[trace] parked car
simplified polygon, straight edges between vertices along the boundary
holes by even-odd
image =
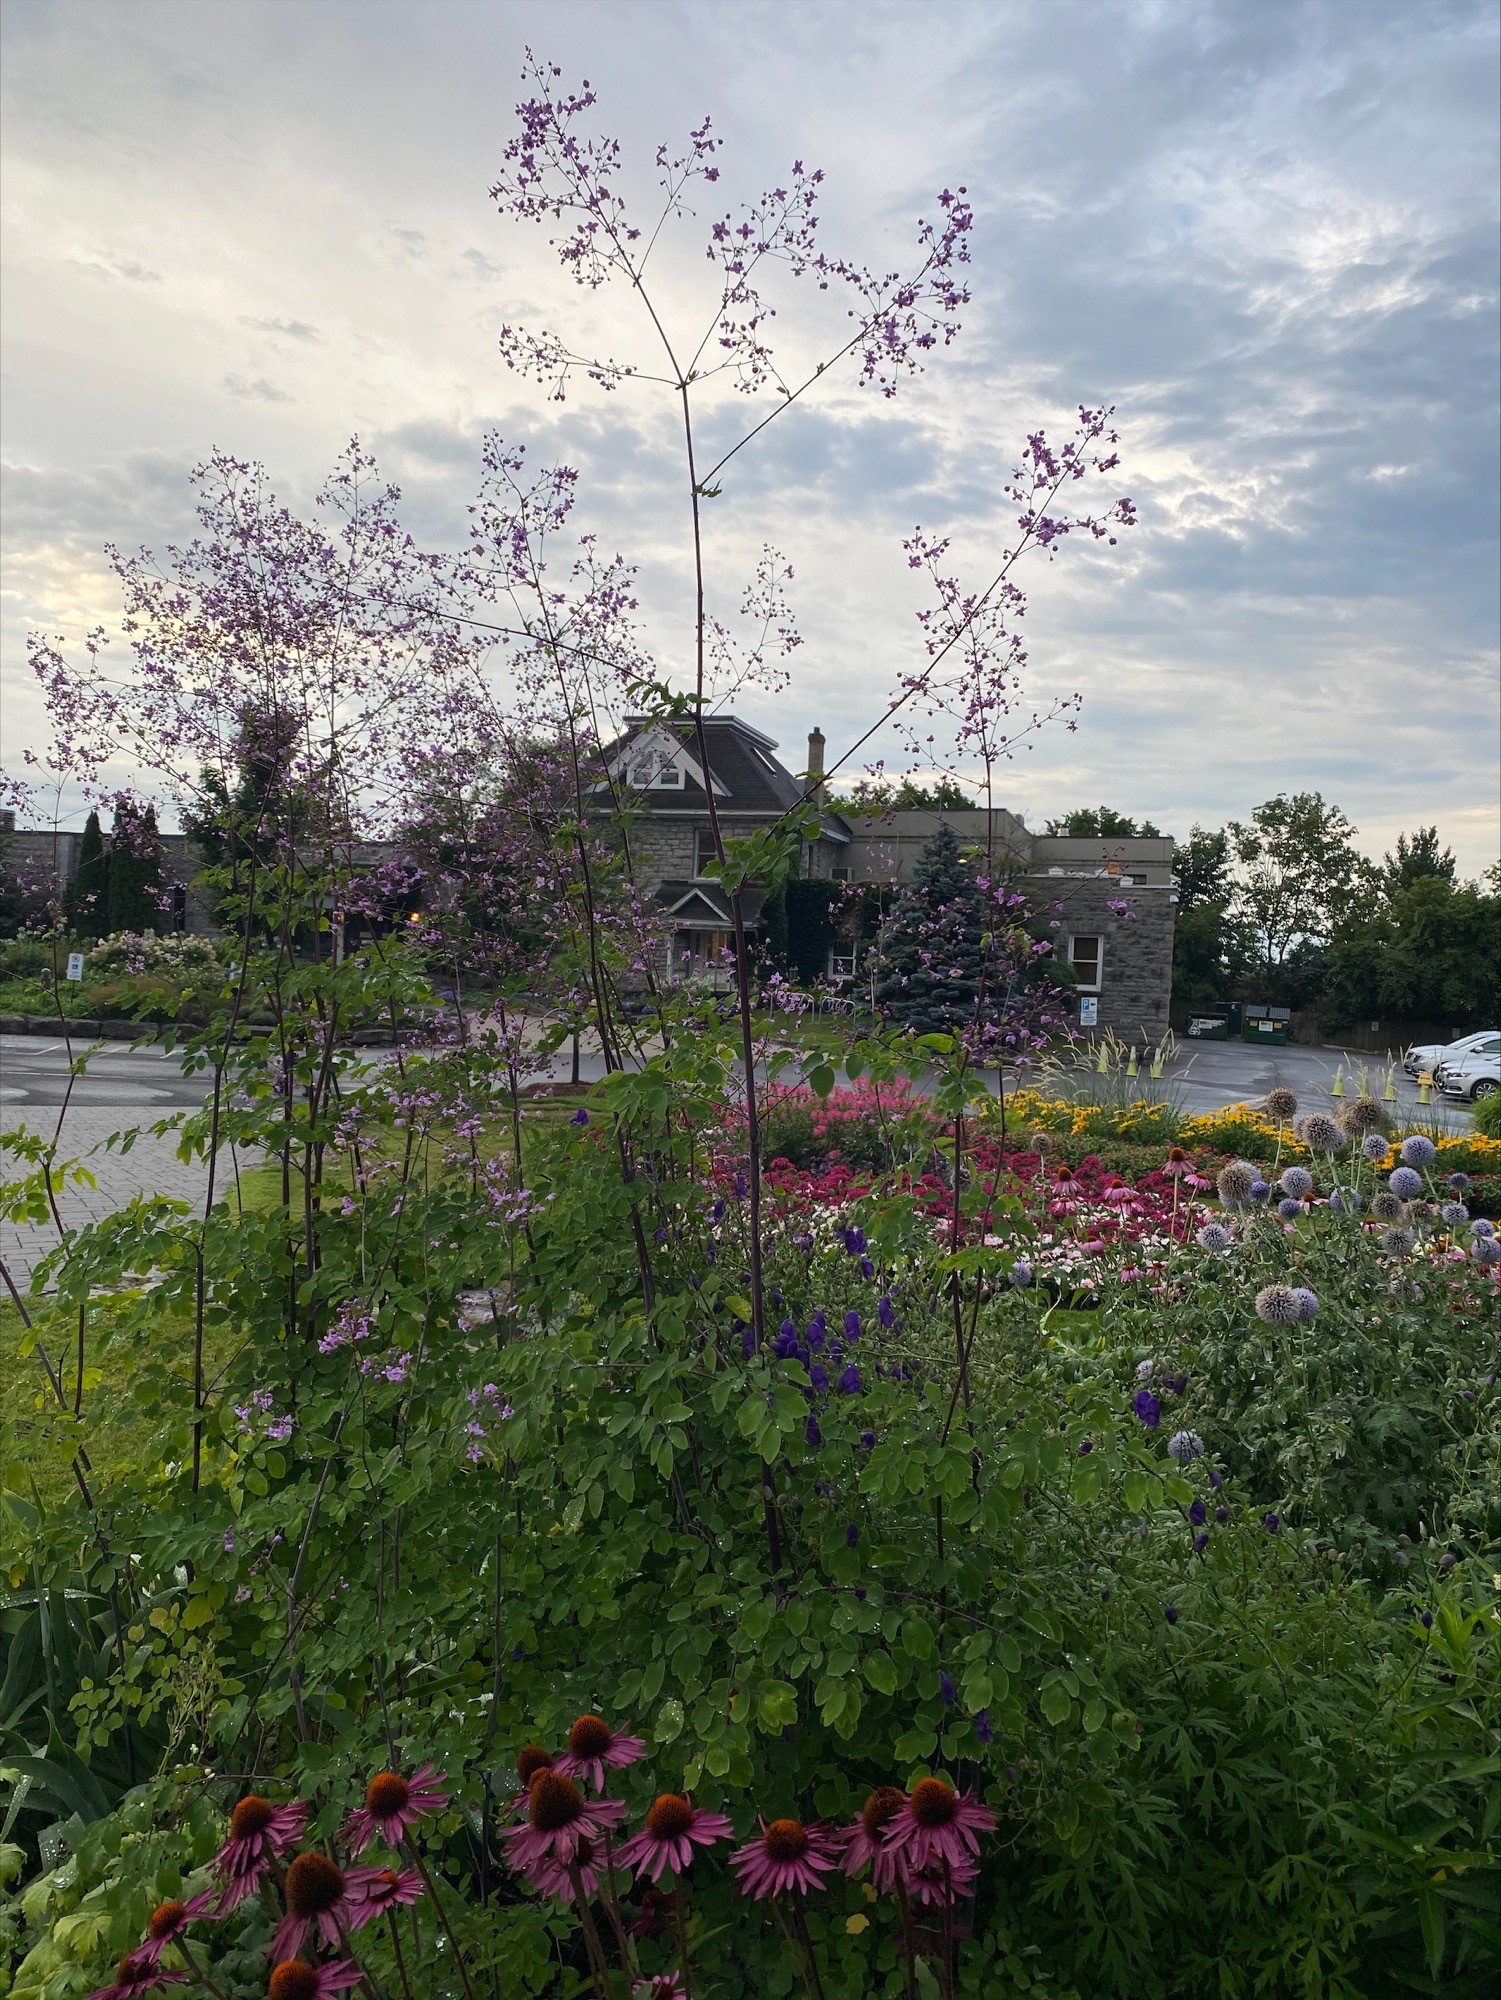
[[[1454,1059],[1493,1040],[1499,1034],[1497,1029],[1474,1032],[1449,1044],[1414,1045],[1408,1048],[1403,1057],[1403,1066],[1408,1075],[1414,1078],[1425,1072],[1434,1073],[1440,1061]]]
[[[1446,1056],[1435,1072],[1435,1079],[1443,1096],[1475,1101],[1501,1089],[1501,1034],[1491,1034],[1484,1043],[1453,1058]]]

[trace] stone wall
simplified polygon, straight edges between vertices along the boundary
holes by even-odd
[[[1112,1031],[1127,1043],[1157,1042],[1168,1029],[1176,901],[1170,884],[1131,885],[1100,877],[1034,875],[1023,877],[1018,885],[1032,902],[1041,924],[1049,927],[1059,959],[1067,961],[1071,936],[1100,936],[1103,953],[1096,1032]]]

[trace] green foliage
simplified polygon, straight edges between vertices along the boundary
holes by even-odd
[[[785,950],[788,961],[799,979],[810,985],[827,978],[828,957],[838,935],[838,915],[844,886],[825,879],[796,878],[785,883]]]
[[[1484,893],[1472,884],[1456,887],[1442,871],[1424,868],[1373,907],[1356,910],[1335,930],[1329,953],[1330,984],[1343,1018],[1396,1017],[1443,1023],[1460,1032],[1487,1024],[1495,1017],[1497,991],[1501,991],[1501,896]]]
[[[953,829],[945,822],[938,827],[915,865],[912,884],[899,896],[881,933],[882,968],[876,991],[877,1004],[895,1026],[936,1033],[972,1020],[985,972],[989,914],[972,866],[963,857]]]
[[[1242,873],[1238,901],[1252,927],[1263,974],[1274,983],[1298,942],[1323,943],[1370,882],[1371,869],[1353,847],[1354,828],[1341,812],[1316,793],[1280,794],[1255,808],[1248,823],[1230,822],[1228,830]]]
[[[110,930],[108,895],[110,867],[97,810],[90,809],[81,838],[77,866],[65,896],[65,910],[70,928],[79,938],[96,939],[105,936]]]
[[[1472,1120],[1474,1128],[1480,1135],[1495,1139],[1501,1139],[1501,1091],[1484,1096],[1473,1105]]]
[[[1078,809],[1046,822],[1046,833],[1052,837],[1118,839],[1145,838],[1162,838],[1161,830],[1148,820],[1136,821],[1130,816],[1107,806]]]
[[[123,799],[116,806],[107,867],[107,885],[105,901],[109,929],[119,932],[145,933],[159,931],[164,923],[161,902],[161,848],[153,806],[143,812]]]

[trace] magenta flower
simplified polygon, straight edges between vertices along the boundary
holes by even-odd
[[[896,1856],[909,1879],[935,1864],[946,1865],[952,1871],[969,1868],[978,1850],[980,1834],[993,1830],[997,1823],[996,1815],[967,1793],[960,1794],[944,1780],[928,1777],[919,1781],[887,1828],[883,1840]]]
[[[359,1966],[350,1960],[328,1960],[315,1965],[300,1958],[279,1962],[272,1971],[268,1985],[268,2000],[326,2000],[326,1996],[338,1994],[360,1983],[363,1975]]]
[[[972,1860],[960,1866],[934,1861],[922,1868],[902,1871],[902,1885],[911,1900],[916,1903],[948,1908],[971,1894],[978,1874],[978,1864]]]
[[[502,1831],[512,1867],[530,1872],[538,1861],[552,1858],[568,1868],[577,1859],[581,1843],[598,1841],[627,1811],[623,1801],[600,1798],[588,1803],[578,1785],[554,1768],[536,1771],[529,1785],[526,1823]]]
[[[146,1940],[133,1955],[138,1959],[158,1963],[167,1946],[181,1937],[190,1923],[209,1914],[216,1899],[215,1890],[209,1889],[200,1892],[187,1901],[169,1900],[157,1906],[148,1920]]]
[[[346,1891],[353,1913],[349,1928],[355,1931],[393,1907],[415,1904],[425,1892],[423,1880],[417,1869],[411,1868],[398,1871],[387,1867],[348,1871],[346,1875]]]
[[[681,1875],[692,1863],[694,1846],[706,1848],[732,1836],[733,1829],[728,1817],[695,1808],[687,1798],[669,1792],[660,1795],[649,1809],[643,1829],[624,1842],[618,1852],[619,1862],[646,1874],[656,1883],[666,1867]]]
[[[631,1989],[635,2000],[687,2000],[688,1990],[677,1972],[664,1972],[636,1982]]]
[[[358,1914],[372,1878],[384,1876],[388,1871],[369,1868],[341,1869],[331,1858],[318,1852],[303,1852],[290,1863],[285,1878],[286,1913],[277,1928],[268,1954],[278,1961],[294,1959],[312,1929],[323,1946],[336,1949],[344,1933],[363,1920]]]
[[[646,1747],[642,1739],[615,1733],[598,1715],[587,1714],[579,1716],[570,1729],[565,1752],[556,1759],[553,1768],[564,1777],[587,1776],[596,1794],[604,1790],[604,1769],[624,1769],[643,1756]]]
[[[607,1859],[593,1838],[586,1836],[579,1840],[571,1863],[566,1863],[553,1855],[542,1855],[524,1870],[527,1881],[542,1894],[554,1897],[566,1903],[576,1899],[575,1873],[585,1899],[592,1899],[598,1892],[600,1877]],[[624,1880],[624,1886],[629,1887],[633,1871],[618,1852],[610,1858],[610,1864]]]
[[[88,2000],[135,2000],[157,1992],[166,1985],[185,1983],[186,1973],[162,1969],[141,1949],[126,1955],[119,1963],[114,1983],[91,1994]]]
[[[348,1817],[341,1834],[351,1853],[360,1853],[378,1838],[391,1848],[398,1847],[414,1826],[429,1815],[443,1811],[448,1802],[445,1777],[428,1762],[408,1779],[388,1770],[379,1773],[368,1783],[363,1806]]]
[[[821,1877],[835,1867],[842,1838],[839,1831],[820,1822],[806,1825],[794,1818],[780,1818],[768,1824],[762,1821],[760,1832],[733,1854],[730,1860],[739,1877],[739,1891],[758,1900],[790,1890],[815,1891],[823,1886]]]
[[[895,1854],[884,1845],[883,1837],[895,1817],[907,1804],[906,1794],[899,1786],[880,1786],[869,1795],[860,1814],[847,1829],[842,1864],[845,1873],[853,1878],[869,1863],[873,1888],[880,1894],[893,1893],[903,1880],[903,1872]]]
[[[232,1812],[229,1835],[214,1863],[224,1885],[215,1913],[224,1915],[260,1887],[273,1859],[279,1858],[301,1840],[311,1808],[299,1800],[279,1807],[253,1793],[240,1800]]]

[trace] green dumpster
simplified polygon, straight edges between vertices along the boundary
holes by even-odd
[[[1242,1009],[1240,1003],[1218,1003],[1194,1010],[1189,1016],[1185,1030],[1188,1039],[1223,1041],[1238,1037],[1242,1030]]]
[[[1243,1043],[1284,1047],[1288,1041],[1291,1010],[1287,1008],[1253,1003],[1244,1007]]]

